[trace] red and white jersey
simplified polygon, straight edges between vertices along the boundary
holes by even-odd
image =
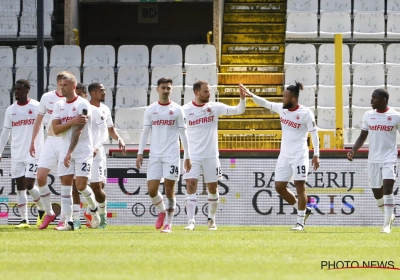
[[[72,119],[77,115],[81,115],[83,110],[86,109],[87,111],[88,120],[83,129],[78,142],[72,154],[72,158],[85,158],[93,155],[92,126],[92,107],[90,103],[85,99],[79,96],[78,96],[73,100],[68,103],[65,99],[56,103],[53,113],[53,120],[60,119],[61,123],[65,123]],[[62,143],[60,149],[60,159],[63,159],[68,152],[72,136],[76,126],[72,126],[66,131],[61,134],[62,139]]]
[[[400,113],[391,108],[387,108],[387,111],[381,112],[374,110],[370,110],[364,113],[362,123],[362,130],[368,131],[369,143],[369,148],[368,161],[372,163],[380,163],[384,162],[397,161],[397,153],[398,155],[396,140],[397,131],[400,131]]]
[[[99,160],[104,158],[105,154],[103,144],[98,144],[104,140],[102,139],[108,139],[108,128],[114,126],[109,107],[101,103],[99,107],[92,105],[92,127],[93,145],[96,146],[97,144],[98,152],[94,160]]]
[[[280,119],[282,131],[281,147],[280,154],[285,157],[289,158],[308,157],[309,150],[307,144],[307,137],[309,132],[317,131],[314,115],[310,109],[300,104],[293,110],[283,109],[283,103],[275,103],[269,102],[270,106],[270,110],[276,112],[280,115]]]
[[[182,109],[183,108],[176,103],[172,101],[168,104],[161,104],[158,102],[153,103],[146,108],[144,115],[143,127],[151,127],[150,154],[151,156],[160,157],[175,155],[179,155],[180,146],[179,143],[179,129],[185,129],[186,125],[184,120],[185,116]]]
[[[32,132],[33,132],[34,122],[38,113],[39,101],[30,98],[27,104],[19,105],[17,101],[8,107],[5,114],[4,125],[4,129],[11,129],[12,138],[11,145],[11,158],[15,161],[21,162],[24,161],[30,161],[33,159],[30,155],[29,151]],[[40,156],[44,141],[44,134],[43,127],[42,125],[35,141],[36,154]]]
[[[55,104],[59,101],[62,100],[66,100],[64,99],[66,98],[61,95],[59,95],[55,90],[43,94],[41,98],[39,108],[38,107],[38,112],[40,115],[44,115],[43,121],[43,125],[47,127],[45,128],[48,130],[51,124],[52,120],[52,116]]]
[[[189,141],[189,147],[191,158],[211,158],[219,156],[218,143],[218,117],[222,115],[227,115],[230,106],[219,102],[209,102],[202,105],[196,105],[193,101],[184,105],[183,107],[186,118],[188,139]]]

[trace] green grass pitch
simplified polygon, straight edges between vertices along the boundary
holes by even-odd
[[[235,227],[219,225],[218,231],[210,231],[203,225],[197,225],[195,231],[185,231],[183,225],[174,225],[172,234],[162,234],[151,226],[110,226],[105,230],[82,229],[74,232],[57,232],[51,227],[41,232],[34,227],[24,230],[17,230],[10,226],[0,226],[0,279],[184,279],[369,279],[400,279],[400,270],[369,268],[330,270],[321,268],[321,261],[356,261],[360,264],[373,261],[385,262],[392,261],[394,267],[400,268],[400,229],[394,227],[389,235],[379,233],[380,227],[307,227],[305,232],[290,232],[290,226],[245,226]]]

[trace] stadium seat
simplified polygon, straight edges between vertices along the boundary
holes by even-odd
[[[400,0],[387,0],[387,15],[393,14],[400,13]]]
[[[0,13],[3,14],[12,14],[18,16],[19,16],[21,9],[21,4],[20,0],[5,0],[7,1],[2,0],[1,2],[0,0]]]
[[[128,67],[124,66],[119,68],[118,72],[117,83],[117,88],[128,87],[144,87],[147,89],[149,86],[149,72],[147,67],[142,66],[132,67]]]
[[[362,125],[362,119],[365,112],[370,110],[372,109],[371,106],[367,107],[362,107],[353,105],[351,110],[352,112],[352,127],[354,128],[361,129]]]
[[[387,85],[394,86],[400,86],[400,64],[396,67],[390,67],[387,72]]]
[[[0,38],[9,39],[16,39],[18,34],[18,19],[16,15],[12,14],[6,14],[0,13]]]
[[[333,66],[321,66],[319,70],[319,87],[335,87],[335,67]],[[343,86],[347,88],[348,90],[350,87],[350,78],[351,76],[349,67],[345,66],[343,66]]]
[[[335,107],[326,107],[318,106],[317,109],[317,124],[318,128],[323,129],[336,129],[336,112]],[[344,106],[343,111],[343,127],[345,128],[349,128],[349,108],[348,106]]]
[[[387,38],[390,39],[400,39],[400,13],[395,13],[397,14],[389,14],[387,20]]]
[[[376,65],[372,65],[370,66],[359,66],[354,69],[353,74],[353,88],[354,90],[354,86],[361,86],[380,87],[384,87],[385,82],[385,78],[384,67],[382,66]]]
[[[114,67],[115,65],[115,50],[113,46],[109,45],[87,45],[84,51],[84,60],[83,67],[87,67],[91,66],[102,67],[106,66],[110,67]]]
[[[25,79],[29,81],[31,86],[30,92],[29,93],[32,98],[36,99],[37,97],[37,67],[21,67],[16,70],[15,78],[15,82],[16,81],[20,79]],[[44,90],[46,90],[47,86],[47,76],[45,68],[44,71]]]
[[[119,88],[116,93],[115,100],[115,111],[125,108],[142,107],[143,107],[147,106],[148,102],[147,101],[147,89],[142,87],[122,87],[124,88]]]
[[[346,13],[350,15],[351,13],[351,0],[321,0],[320,3],[320,13],[321,15],[327,13]]]
[[[25,39],[28,38],[32,39],[37,37],[37,19],[36,12],[33,14],[22,14],[21,18],[20,29],[19,35],[21,39]],[[46,14],[44,16],[44,38],[49,39],[47,38],[51,38],[51,34],[52,28],[50,15]]]
[[[23,0],[23,11],[22,9],[23,14],[26,13],[35,13],[36,15],[37,9],[37,0]],[[43,0],[43,4],[44,12],[45,14],[52,15],[54,10],[54,5],[53,0]]]
[[[182,103],[182,91],[178,88],[173,88],[170,97],[170,99],[179,105],[183,104]],[[156,89],[155,87],[153,88],[151,88],[149,102],[149,104],[151,104],[159,100],[159,94]]]
[[[351,21],[350,14],[346,13],[326,13],[321,15],[320,20],[320,38],[328,38],[333,39],[335,34],[342,34],[343,38],[351,38]]]
[[[386,88],[389,94],[389,103],[390,107],[395,107],[399,108],[400,106],[400,86],[396,86],[389,85],[388,84]]]
[[[300,104],[307,107],[315,107],[316,99],[316,97],[315,88],[305,87],[301,92],[300,90],[299,98],[299,100],[298,98]]]
[[[210,87],[213,87],[218,85],[218,81],[217,68],[212,66],[205,66],[203,67],[191,67],[186,71],[185,82],[185,86],[187,85],[191,87],[195,82],[199,80],[203,80],[207,81]]]
[[[142,131],[142,129],[138,129],[126,130],[116,129],[116,130],[122,139],[124,140],[125,144],[139,144]],[[118,144],[118,141],[112,139],[112,144]],[[150,142],[150,136],[147,140],[146,144],[149,144]]]
[[[318,23],[317,22],[317,15],[312,13],[290,13],[287,18],[286,31],[286,39],[297,39],[302,38],[313,39],[317,38]]]
[[[384,53],[383,46],[380,44],[357,44],[353,46],[352,57],[352,68],[362,65],[383,65],[384,63]]]
[[[80,47],[75,45],[56,45],[51,48],[50,56],[50,60],[49,67],[66,67],[64,66],[73,67],[81,67],[82,61],[82,55]]]
[[[318,14],[318,0],[288,0],[287,3],[287,11],[286,9],[287,14],[292,13],[300,13],[298,12],[307,13],[311,13]]]
[[[4,88],[8,90],[11,90],[13,86],[13,76],[12,69],[7,67],[1,67],[0,70],[0,88]]]
[[[354,86],[352,92],[352,104],[353,106],[366,107],[370,107],[371,105],[371,96],[374,90],[381,87],[370,87],[358,86]],[[389,98],[389,102],[391,101]]]
[[[216,67],[216,50],[214,45],[208,44],[191,44],[193,45],[188,45],[185,50],[185,57],[184,68],[187,69],[192,66],[211,66]]]
[[[3,88],[0,88],[0,109],[5,109],[9,106],[11,105],[10,102],[10,93],[7,89]]]
[[[318,66],[333,66],[334,64],[334,60],[335,54],[334,56],[335,49],[335,45],[333,44],[321,44],[318,50]],[[344,44],[343,45],[342,51],[343,57],[343,66],[350,66],[350,53],[348,45]]]
[[[192,87],[186,86],[184,91],[183,94],[183,104],[181,105],[184,105],[192,101],[194,101],[194,93]],[[216,100],[217,91],[217,87],[210,87],[210,100],[211,102],[215,102]]]
[[[28,67],[32,66],[33,67],[37,67],[37,47],[35,46],[21,46],[17,48],[16,53],[16,59],[15,68],[24,67]],[[48,57],[47,53],[47,49],[48,48],[44,47],[44,67],[48,66],[47,65],[47,57]]]
[[[317,106],[328,107],[332,106],[335,104],[336,100],[336,88],[334,87],[320,87],[318,88],[317,101]],[[344,86],[342,90],[343,98],[343,106],[349,106],[349,89],[345,87]]]
[[[115,83],[114,78],[114,71],[112,67],[87,67],[84,69],[83,76],[83,83],[88,86],[90,84],[96,82],[103,84],[105,87],[114,88]]]
[[[316,66],[316,50],[314,45],[310,44],[288,44],[285,49],[285,53],[284,66],[285,68],[289,66]]]
[[[353,39],[383,39],[385,35],[385,21],[383,13],[359,13],[354,16],[354,24]]]
[[[143,127],[144,112],[147,107],[139,107],[137,108],[121,109],[116,112],[115,115],[115,127],[118,129],[127,130],[138,129],[142,129]]]
[[[6,67],[11,68],[13,67],[13,63],[14,57],[12,48],[8,46],[0,46],[0,67]]]
[[[285,74],[285,88],[289,85],[290,85],[294,84],[296,80],[297,81],[302,83],[304,87],[311,87],[316,88],[316,70],[314,67],[306,66],[289,66],[291,67],[287,67]]]
[[[353,14],[355,15],[359,13],[380,13],[383,15],[385,11],[385,1],[379,0],[356,0],[354,1]]]
[[[159,66],[177,66],[181,68],[182,68],[182,58],[183,54],[181,46],[177,45],[154,45],[151,52],[151,68],[153,68]]]
[[[176,87],[182,90],[183,88],[183,75],[181,67],[177,66],[166,66],[162,67],[154,67],[151,73],[151,87],[157,87],[157,82],[160,78],[167,77],[173,80],[173,87]]]
[[[0,132],[1,132],[4,126],[4,122],[6,109],[0,109]]]
[[[134,66],[135,67],[143,66],[145,67],[149,67],[149,51],[147,46],[145,45],[121,45],[118,50],[118,57],[117,66],[118,68],[123,66],[130,67]]]
[[[79,68],[75,67],[54,67],[50,69],[49,76],[49,80],[48,91],[54,90],[57,89],[57,74],[61,72],[62,71],[68,71],[72,73],[77,79],[78,83],[81,82],[81,77]]]

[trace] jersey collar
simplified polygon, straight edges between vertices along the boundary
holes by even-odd
[[[389,109],[389,107],[386,108],[386,109],[382,111],[378,110],[375,111],[378,113],[384,113],[388,111]]]
[[[192,100],[192,104],[197,107],[202,107],[206,104],[208,103],[205,103],[201,105],[197,104],[193,101]]]
[[[287,110],[291,112],[295,111],[300,108],[300,107],[299,103],[295,108],[290,110],[290,109]]]
[[[170,105],[172,101],[168,102],[170,103],[164,104],[160,103],[160,101],[158,101],[158,104],[162,106],[166,106]]]
[[[23,106],[29,103],[30,102],[30,98],[28,98],[27,102],[23,103],[19,103],[19,101],[17,101],[17,105],[22,106]]]

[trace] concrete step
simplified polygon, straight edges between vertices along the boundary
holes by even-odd
[[[281,129],[280,123],[280,119],[219,119],[218,125],[218,129],[221,130],[244,130],[251,129],[260,130],[277,129]]]
[[[250,13],[248,12],[257,13],[282,13],[286,12],[286,3],[226,3],[224,8],[224,12],[227,13],[244,13],[242,12]]]
[[[281,43],[281,44],[285,42],[285,34],[223,34],[222,39],[222,43],[225,44],[234,44],[238,43],[243,44],[253,44],[253,43],[257,44],[272,43]]]
[[[279,53],[283,54],[285,49],[285,45],[283,44],[223,44],[221,50],[223,55],[224,54],[260,54]]]
[[[242,73],[238,74],[234,73],[218,73],[218,84],[225,85],[237,85],[238,83],[256,85],[279,85],[279,86],[283,85],[284,79],[284,75],[281,73]]]
[[[224,64],[237,64],[244,65],[242,64],[261,65],[283,65],[284,63],[284,54],[222,54],[221,57],[221,63]]]
[[[250,91],[259,96],[266,97],[277,97],[281,98],[283,90],[283,86],[281,85],[259,85],[245,84],[245,85]],[[239,96],[239,92],[238,83],[234,85],[219,85],[218,87],[219,97],[221,98],[229,96],[233,96],[238,98]]]
[[[286,0],[225,0],[225,3],[285,3],[288,1]]]
[[[223,28],[223,33],[226,34],[263,34],[267,33],[272,34],[283,34],[285,33],[286,25],[283,23],[224,23]]]
[[[220,102],[230,106],[234,106],[238,105],[240,101],[240,97],[221,97],[217,100]],[[252,99],[253,98],[246,98],[246,110],[251,109],[257,109],[261,107],[255,103]],[[265,99],[271,102],[275,102],[279,103],[282,102],[282,97],[267,97]],[[268,111],[268,114],[272,114],[274,119],[278,117],[278,115],[274,113],[273,114],[269,111],[270,110],[264,109]],[[265,114],[265,112],[264,112],[260,114]]]
[[[247,108],[246,106],[246,109],[244,113],[240,115],[227,116],[225,115],[219,117],[219,120],[224,119],[278,119],[279,115],[274,113],[269,110],[265,108],[260,107],[254,108]]]
[[[269,14],[261,13],[225,13],[223,19],[224,23],[286,23],[286,13],[267,13]]]
[[[282,73],[283,71],[283,66],[277,65],[221,65],[220,68],[219,72],[222,73],[240,73],[244,72],[261,73]]]

